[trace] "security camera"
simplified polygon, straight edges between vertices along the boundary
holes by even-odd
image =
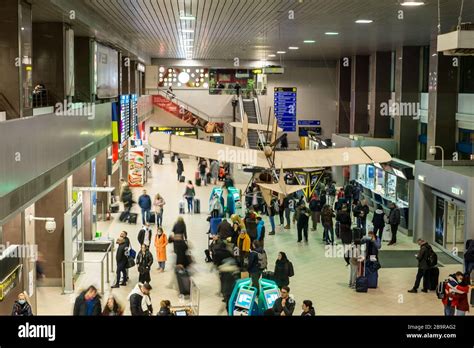
[[[429,151],[430,155],[436,155],[436,148],[434,146],[430,146]]]
[[[48,220],[50,221],[46,221],[45,225],[45,229],[46,229],[48,233],[53,233],[56,229],[56,222],[53,220]]]

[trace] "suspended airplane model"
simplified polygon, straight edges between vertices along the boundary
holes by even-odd
[[[247,165],[271,171],[276,173],[276,166],[280,167],[280,174],[277,183],[258,183],[262,190],[265,200],[269,199],[268,191],[273,191],[285,196],[306,187],[302,185],[286,185],[282,175],[284,169],[321,168],[336,166],[346,166],[362,164],[383,163],[391,161],[391,156],[382,148],[371,146],[364,147],[290,151],[274,151],[283,138],[287,136],[286,133],[276,137],[281,130],[277,125],[276,118],[273,118],[272,128],[270,132],[270,114],[267,128],[263,125],[249,124],[245,113],[241,123],[230,123],[233,127],[241,129],[241,147],[215,143],[168,134],[155,132],[151,133],[149,137],[149,143],[152,147],[166,152],[170,152],[217,160],[223,162]],[[248,143],[248,129],[266,132],[269,137],[267,144],[263,146],[263,151],[248,148],[244,148]]]

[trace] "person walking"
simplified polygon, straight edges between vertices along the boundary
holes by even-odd
[[[158,193],[157,193],[153,202],[153,206],[155,207],[156,219],[156,226],[161,228],[163,220],[164,206],[166,203],[163,197]]]
[[[288,286],[290,282],[289,278],[292,276],[293,271],[293,267],[292,263],[288,259],[286,253],[282,252],[279,252],[278,257],[275,263],[274,274],[274,279],[279,288],[281,288],[284,286]]]
[[[384,231],[385,225],[385,214],[383,208],[381,204],[378,204],[375,210],[373,215],[372,222],[374,228],[373,232],[380,238],[380,241],[382,241],[383,229]]]
[[[323,236],[323,240],[327,245],[329,244],[333,245],[335,240],[334,239],[334,235],[333,218],[335,217],[334,213],[332,209],[329,205],[325,205],[322,210],[321,217],[321,221],[324,229]]]
[[[186,200],[187,201],[188,213],[191,214],[193,213],[193,203],[195,195],[196,195],[194,185],[193,185],[191,180],[188,180],[188,184],[186,186],[185,192],[183,196]]]
[[[141,196],[139,197],[138,204],[141,209],[142,219],[142,224],[144,225],[147,223],[151,213],[152,202],[150,197],[144,189]]]
[[[158,269],[160,272],[164,272],[167,258],[167,255],[166,248],[168,244],[167,236],[161,227],[158,227],[156,237],[155,235],[154,245],[156,249],[157,260],[159,265]]]
[[[417,243],[419,244],[420,249],[416,257],[418,261],[418,271],[416,277],[415,283],[412,289],[408,290],[409,293],[416,293],[420,285],[421,280],[423,277],[423,286],[421,291],[427,293],[430,287],[429,271],[432,266],[429,262],[430,254],[434,252],[431,246],[427,242],[422,239],[418,239]]]
[[[101,298],[97,290],[94,286],[89,286],[86,290],[81,292],[76,298],[74,305],[73,314],[75,316],[97,316],[101,315]]]
[[[206,173],[208,165],[206,159],[202,158],[200,161],[198,166],[200,178],[201,178],[201,183],[205,185],[203,186],[207,186]]]
[[[321,212],[322,208],[320,199],[316,193],[313,193],[310,200],[309,204],[309,208],[311,212],[312,226],[312,231],[316,231],[317,229],[317,224],[321,222]]]
[[[123,203],[124,207],[124,211],[130,213],[132,207],[135,202],[133,200],[133,194],[128,185],[125,185],[122,190],[121,199],[121,200]]]
[[[283,198],[279,198],[277,201],[278,205],[278,210],[280,226],[284,226],[284,214],[285,210],[284,205],[284,200]]]
[[[247,229],[241,229],[237,238],[237,246],[239,253],[240,266],[242,269],[246,269],[248,264],[248,258],[250,250],[251,244],[251,239],[249,235],[246,230]]]
[[[127,273],[126,271],[128,263],[128,258],[126,254],[130,244],[127,245],[124,238],[120,237],[117,240],[118,247],[116,253],[116,283],[110,288],[119,288],[120,285],[125,286],[127,285],[126,280],[127,282]],[[122,275],[123,277],[122,283],[121,281]]]
[[[390,212],[388,218],[389,223],[391,227],[392,238],[388,245],[392,245],[396,243],[397,241],[396,237],[399,224],[400,224],[401,216],[400,211],[394,202],[390,203]]]
[[[132,316],[151,316],[153,313],[153,309],[151,300],[150,293],[152,289],[151,285],[148,283],[143,284],[139,282],[134,288],[130,294],[128,295],[128,299],[130,303],[130,310]]]
[[[180,181],[180,179],[184,171],[184,165],[181,159],[181,158],[178,157],[177,164],[177,180]]]
[[[220,167],[219,161],[215,160],[213,160],[210,165],[211,181],[212,179],[214,186],[215,184],[216,186],[219,175],[219,171]]]
[[[186,225],[183,218],[181,216],[177,218],[177,220],[172,229],[174,236],[179,235],[181,235],[183,240],[185,241],[188,239],[187,234],[187,230]]]
[[[150,274],[151,267],[153,263],[153,257],[147,246],[145,244],[141,244],[141,249],[136,258],[136,263],[139,274],[139,283],[150,283],[151,279]]]
[[[276,231],[275,222],[275,215],[277,214],[278,210],[278,200],[276,197],[272,197],[269,208],[268,206],[267,209],[267,213],[269,217],[271,228],[271,232],[270,230],[269,235],[275,235],[275,229]]]
[[[300,243],[302,240],[304,234],[305,243],[308,243],[308,230],[310,211],[306,206],[307,205],[303,202],[302,202],[297,209],[295,213],[294,218],[297,222],[297,227],[298,241],[296,242]]]
[[[14,303],[13,306],[11,315],[14,316],[33,316],[32,309],[30,304],[27,299],[26,292],[22,292],[18,294],[17,299]]]
[[[331,182],[328,186],[326,191],[327,193],[327,204],[331,206],[331,207],[335,207],[334,206],[336,195],[336,191],[335,182]]]

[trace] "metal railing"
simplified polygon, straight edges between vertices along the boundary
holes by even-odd
[[[113,241],[111,241],[104,255],[101,260],[92,260],[88,261],[82,260],[83,261],[76,260],[72,261],[66,260],[61,261],[61,274],[62,294],[66,294],[65,285],[65,264],[86,264],[88,263],[93,264],[99,264],[100,262],[101,268],[101,277],[100,292],[103,296],[105,287],[104,288],[105,283],[104,282],[105,278],[107,279],[107,283],[110,283],[110,272],[114,273],[113,252]],[[104,260],[106,260],[105,264],[105,268],[106,274],[104,274]],[[109,260],[110,262],[110,268],[109,265]],[[110,252],[110,257],[108,256]],[[73,281],[74,284],[74,278]]]
[[[158,93],[162,96],[168,99],[182,108],[191,112],[195,115],[209,122],[224,122],[229,119],[230,116],[225,118],[223,117],[213,117],[189,104],[178,98],[176,96],[173,92],[173,94],[167,91],[162,89],[158,89]]]

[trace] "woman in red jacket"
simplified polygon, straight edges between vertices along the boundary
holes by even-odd
[[[445,285],[445,295],[441,302],[444,304],[445,309],[444,311],[446,316],[464,316],[466,311],[470,311],[469,310],[468,298],[469,286],[465,280],[464,282],[464,276],[462,272],[456,272],[456,274],[450,275]]]

